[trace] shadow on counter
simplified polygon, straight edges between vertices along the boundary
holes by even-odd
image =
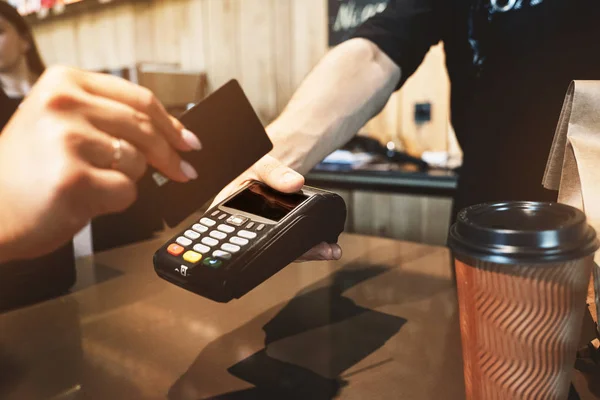
[[[366,267],[356,264],[343,269],[300,292],[264,325],[264,314],[235,330],[219,338],[204,348],[188,371],[171,387],[168,398],[172,400],[197,399],[229,400],[270,399],[333,399],[348,383],[341,374],[379,349],[400,330],[407,320],[397,316],[380,312],[361,306],[342,294],[360,283],[390,271],[384,267]],[[261,330],[265,333],[264,348],[229,367],[225,367],[230,375],[255,386],[250,388],[208,397],[203,384],[214,381],[220,367],[213,363],[215,357],[224,358],[231,357]],[[401,302],[405,296],[385,296],[388,300],[370,296],[374,292],[368,289],[366,293],[357,293],[358,301],[371,307]],[[219,387],[225,390],[230,386],[221,379]],[[446,288],[448,284],[440,280],[439,290]],[[413,297],[414,290],[409,290],[408,297]],[[388,360],[366,369],[378,366]]]

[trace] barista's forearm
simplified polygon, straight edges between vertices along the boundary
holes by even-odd
[[[275,146],[272,155],[299,172],[305,174],[332,151],[340,147],[353,137],[362,127],[384,107],[399,81],[401,74],[400,68],[374,44],[364,39],[352,39],[331,50],[307,77],[293,96],[280,117],[266,128]]]

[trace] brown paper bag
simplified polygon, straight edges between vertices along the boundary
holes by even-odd
[[[559,191],[558,202],[568,204],[584,211],[591,225],[600,235],[600,81],[573,81],[569,87],[558,124],[543,180],[543,184],[545,188]],[[596,266],[591,277],[587,301],[590,312],[598,328],[598,322],[600,306],[600,250],[595,257]]]

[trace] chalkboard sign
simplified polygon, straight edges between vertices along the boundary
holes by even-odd
[[[328,4],[329,46],[334,46],[346,40],[358,26],[372,16],[384,10],[391,0],[328,0]]]

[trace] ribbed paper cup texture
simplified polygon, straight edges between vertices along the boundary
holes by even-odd
[[[466,393],[468,400],[521,399],[551,399],[562,400],[567,398],[580,336],[588,282],[593,262],[593,255],[582,259],[562,263],[538,265],[513,265],[499,264],[473,259],[463,261],[456,259],[456,272],[459,303]]]

